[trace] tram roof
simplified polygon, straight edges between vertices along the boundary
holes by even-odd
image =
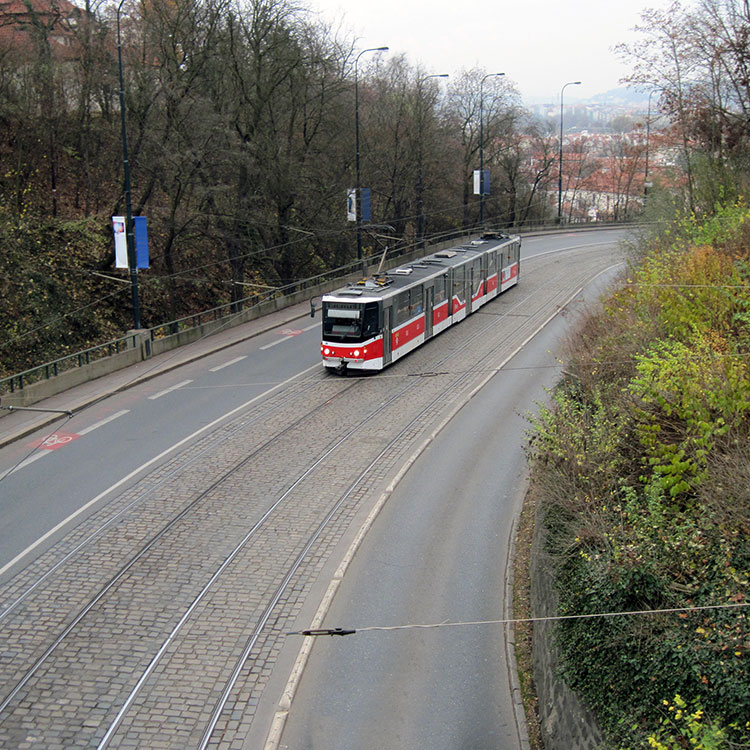
[[[489,249],[509,244],[519,238],[514,235],[494,234],[439,251],[397,266],[382,273],[345,286],[323,295],[323,301],[335,300],[340,301],[360,302],[372,301],[390,296],[426,280],[440,275],[451,268],[457,267],[478,256]]]

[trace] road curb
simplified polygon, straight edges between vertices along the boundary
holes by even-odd
[[[244,334],[230,342],[226,342],[201,352],[171,361],[167,361],[123,384],[112,389],[91,395],[78,401],[70,410],[74,415],[91,405],[109,396],[121,392],[185,365],[211,355],[268,332],[309,315],[307,312],[299,312],[276,321],[272,324],[268,323],[250,333]],[[62,414],[41,414],[36,421],[0,437],[0,449],[37,431],[53,424],[62,418]],[[183,352],[192,345],[202,342],[210,341],[211,336],[220,332],[216,331],[204,339],[200,339],[187,347],[180,347],[174,352]]]

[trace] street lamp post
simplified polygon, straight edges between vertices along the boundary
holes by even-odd
[[[427,80],[433,78],[447,78],[450,74],[433,74],[425,76],[418,80],[417,85],[417,98],[418,152],[418,174],[416,190],[417,216],[417,247],[424,247],[424,238],[425,220],[423,206],[423,123],[422,98],[421,94],[422,90],[422,84]]]
[[[484,76],[480,82],[480,135],[479,139],[480,159],[480,171],[479,176],[480,198],[480,211],[479,222],[481,227],[484,221],[484,191],[483,158],[483,88],[484,82],[487,78],[504,76],[506,73],[492,73]]]
[[[354,66],[355,82],[355,143],[356,157],[355,161],[356,169],[355,202],[356,219],[357,249],[358,259],[365,275],[366,272],[363,260],[361,218],[361,184],[360,161],[359,115],[358,82],[358,63],[361,56],[369,52],[382,51],[386,51],[390,48],[384,45],[383,47],[369,48],[361,51],[356,57]]]
[[[558,195],[558,223],[561,222],[562,195],[562,176],[563,154],[563,96],[565,88],[570,85],[580,85],[582,81],[575,81],[564,84],[561,90],[560,101],[560,132],[559,155]]]
[[[122,51],[120,27],[120,15],[124,0],[120,0],[116,13],[117,39],[119,79],[119,95],[121,118],[121,133],[123,157],[124,187],[126,206],[126,247],[131,285],[131,294],[133,314],[133,325],[136,330],[141,328],[138,286],[138,279],[132,211],[130,172],[127,147],[127,139],[122,58]]]

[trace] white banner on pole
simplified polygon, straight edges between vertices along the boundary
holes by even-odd
[[[347,221],[356,221],[356,189],[349,189],[347,195]]]
[[[476,195],[480,194],[480,170],[473,170],[473,193]]]
[[[128,268],[127,246],[126,233],[126,226],[125,217],[119,216],[112,216],[115,249],[115,268]]]

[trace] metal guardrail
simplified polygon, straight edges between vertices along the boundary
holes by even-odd
[[[117,354],[128,349],[138,347],[143,338],[151,341],[199,327],[207,322],[231,317],[274,298],[283,298],[292,292],[296,292],[346,275],[359,266],[359,260],[346,265],[300,281],[260,293],[255,293],[247,297],[170,321],[138,332],[132,332],[122,337],[57,359],[15,374],[0,379],[0,394],[13,394],[34,383],[44,380],[49,380],[65,372]],[[366,259],[370,262],[375,261],[373,257]]]
[[[0,393],[14,393],[35,382],[46,379],[50,379],[66,371],[87,365],[93,362],[113,355],[130,348],[135,348],[138,344],[138,334],[129,334],[123,337],[105,343],[52,361],[16,374],[0,379]]]
[[[15,393],[36,382],[53,378],[65,372],[117,354],[129,348],[136,348],[144,336],[151,341],[199,327],[209,321],[215,321],[231,317],[275,298],[280,298],[326,282],[344,277],[360,267],[360,260],[345,265],[297,282],[252,295],[223,305],[183,317],[137,332],[132,332],[120,338],[68,355],[16,374],[0,379],[0,394]],[[452,230],[429,238],[429,245],[455,239],[476,233],[477,228]],[[414,245],[401,245],[397,242],[394,248],[389,249],[389,258],[394,259],[414,249]],[[548,229],[558,229],[559,224],[526,227],[525,232]],[[370,265],[379,262],[382,252],[365,257],[365,262]],[[580,224],[568,227],[579,229],[585,226]],[[588,227],[602,227],[601,222]]]

